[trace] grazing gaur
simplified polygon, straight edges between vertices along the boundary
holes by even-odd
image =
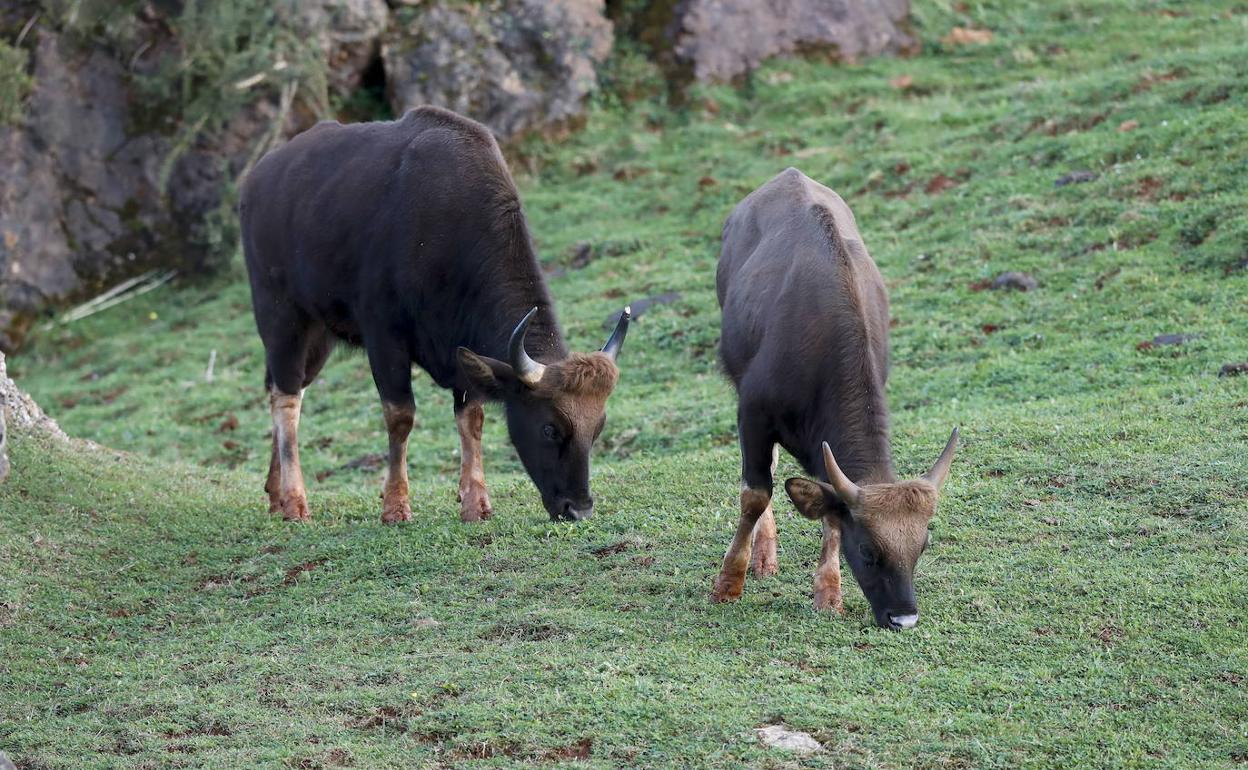
[[[919,480],[897,481],[891,456],[885,386],[888,370],[889,301],[881,275],[863,243],[850,209],[837,194],[791,167],[746,197],[725,221],[717,276],[717,294],[722,309],[721,360],[738,393],[738,426],[743,478],[739,523],[710,597],[717,603],[739,599],[749,565],[758,576],[776,573],[776,527],[771,502],[777,445],[783,446],[817,481],[789,478],[785,488],[802,516],[822,521],[823,547],[814,579],[814,606],[843,612],[840,579],[841,548],[881,627],[910,628],[918,619],[912,572],[928,541],[927,527],[954,455],[958,436],[956,428],[935,465]]]
[[[502,401],[511,438],[552,519],[577,520],[592,514],[588,455],[605,422],[605,404],[619,377],[616,363],[631,317],[626,309],[602,351],[586,354],[568,353],[532,244],[516,188],[493,136],[485,126],[445,110],[421,106],[395,121],[347,125],[324,121],[263,158],[245,180],[240,203],[243,242],[257,326],[264,345],[274,434],[267,485],[271,509],[292,520],[310,518],[296,441],[303,391],[314,381],[337,340],[365,348],[381,401],[390,442],[381,521],[389,523],[410,519],[406,449],[415,414],[410,369],[415,362],[441,387],[453,390],[454,414],[461,441],[460,514],[464,521],[487,519],[492,512],[484,478],[481,451],[484,400]]]

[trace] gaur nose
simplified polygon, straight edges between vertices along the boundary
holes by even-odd
[[[593,512],[593,501],[592,497],[587,497],[578,503],[566,498],[560,507],[558,515],[551,517],[561,521],[577,521],[589,518]]]
[[[902,630],[912,628],[917,625],[919,617],[918,613],[903,615],[895,615],[888,612],[888,618],[892,628]]]

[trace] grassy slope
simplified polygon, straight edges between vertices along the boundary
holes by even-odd
[[[131,454],[15,444],[15,475],[0,494],[0,744],[26,767],[509,765],[569,761],[587,748],[591,767],[1229,766],[1248,758],[1248,526],[1248,379],[1215,377],[1221,364],[1245,358],[1248,270],[1232,268],[1248,254],[1248,9],[1240,2],[1139,2],[982,2],[962,13],[922,2],[915,13],[928,47],[920,58],[841,67],[795,62],[773,64],[742,89],[710,89],[678,113],[649,101],[596,107],[587,130],[559,146],[532,145],[520,182],[542,254],[557,264],[582,240],[604,256],[551,281],[574,346],[600,345],[605,315],[626,300],[677,288],[684,298],[648,314],[634,329],[594,472],[600,515],[575,527],[548,525],[492,411],[485,441],[497,516],[488,525],[460,525],[454,500],[455,442],[449,399],[418,375],[419,420],[412,452],[416,521],[395,529],[378,525],[377,471],[342,466],[384,448],[378,408],[362,358],[341,353],[309,393],[303,433],[307,469],[316,523],[291,527],[264,515],[261,470],[268,457],[259,354],[242,283],[158,293],[47,336],[10,367],[69,430]],[[818,549],[816,529],[780,505],[781,576],[749,583],[738,606],[710,607],[704,598],[735,518],[734,400],[713,363],[718,318],[712,288],[719,225],[734,202],[786,165],[796,165],[845,195],[892,290],[894,446],[904,473],[930,463],[952,423],[966,436],[917,582],[925,620],[915,632],[894,635],[868,627],[866,601],[848,581],[845,619],[810,611],[808,574]],[[814,732],[830,751],[802,761],[758,746],[749,730],[775,720]],[[972,291],[971,284],[1010,268],[1031,271],[1042,287],[1028,294]],[[992,44],[950,49],[938,40],[954,23],[994,29]],[[1201,335],[1182,347],[1136,350],[1137,342],[1174,331]],[[1095,182],[1054,188],[1054,179],[1076,168],[1097,172]],[[219,353],[214,383],[201,377],[212,349]],[[888,86],[901,74],[914,76],[909,91]],[[956,186],[924,192],[941,173]]]

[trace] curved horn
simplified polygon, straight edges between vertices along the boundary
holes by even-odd
[[[626,336],[631,318],[631,306],[626,306],[623,310],[615,328],[608,340],[601,350],[601,352],[607,355],[613,361],[617,359],[618,355]]]
[[[959,429],[955,426],[944,449],[936,462],[923,478],[940,488],[946,479],[955,454],[959,437]]]
[[[827,442],[823,442],[822,446],[825,468],[830,484],[843,503],[852,509],[859,501],[861,494],[861,489],[842,472],[837,463]]]
[[[519,380],[530,387],[535,386],[542,378],[546,367],[530,357],[525,350],[525,337],[529,323],[538,311],[538,307],[533,307],[515,328],[510,338],[509,345],[509,362]]]

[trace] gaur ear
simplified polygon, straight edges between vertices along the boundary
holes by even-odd
[[[785,483],[786,492],[800,514],[806,518],[816,520],[821,519],[830,511],[827,505],[824,491],[818,483],[805,479],[796,477],[787,479]]]
[[[501,399],[508,388],[517,382],[513,368],[506,363],[489,357],[479,355],[463,347],[457,347],[457,360],[460,372],[472,391],[491,399]]]

